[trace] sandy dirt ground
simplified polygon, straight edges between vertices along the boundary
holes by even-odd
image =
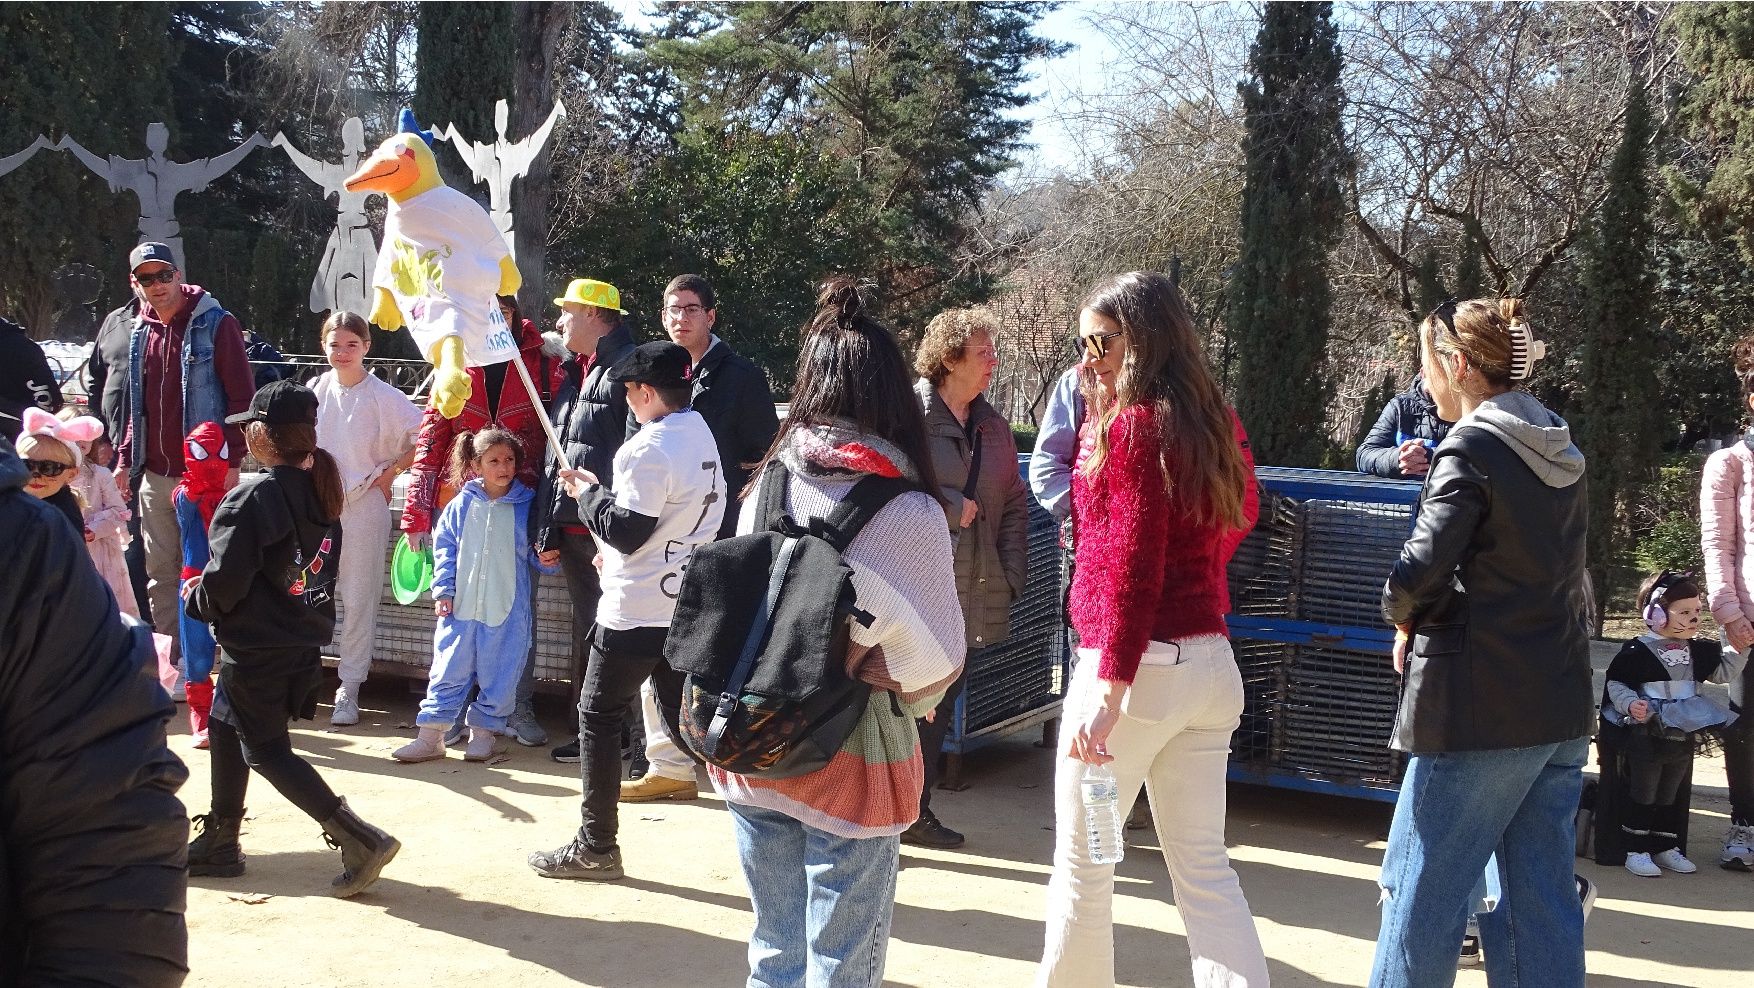
[[[742,984],[751,914],[724,807],[709,792],[696,802],[623,806],[621,838],[628,877],[619,883],[592,884],[540,879],[523,863],[527,853],[567,842],[578,823],[578,767],[551,762],[545,749],[512,748],[499,764],[466,764],[456,751],[446,761],[402,766],[388,756],[407,736],[416,701],[401,680],[368,683],[361,726],[338,733],[305,721],[294,743],[365,817],[398,835],[405,848],[374,889],[348,902],[324,894],[340,862],[313,824],[259,779],[253,779],[244,838],[249,870],[241,879],[192,879],[189,898],[191,986],[356,986],[585,985],[631,988]],[[1051,835],[1051,755],[1026,734],[971,754],[964,764],[969,790],[934,796],[940,817],[969,836],[965,848],[947,853],[904,848],[886,982],[898,986],[1027,986],[1040,950]],[[1253,908],[1277,986],[1364,985],[1377,923],[1375,879],[1391,812],[1387,804],[1232,785],[1229,830],[1233,859]],[[1591,986],[1745,986],[1754,963],[1754,877],[1714,866],[1728,808],[1720,760],[1697,768],[1691,849],[1700,873],[1649,880],[1580,860],[1577,867],[1602,889],[1586,935]],[[1190,985],[1187,948],[1153,835],[1137,830],[1117,877],[1118,977],[1128,986]],[[204,812],[209,791],[207,754],[190,748],[184,724],[171,744],[191,767],[184,803]],[[543,720],[558,735],[564,706],[544,696]],[[1464,968],[1457,984],[1483,987],[1483,972]]]

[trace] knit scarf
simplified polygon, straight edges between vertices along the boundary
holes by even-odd
[[[916,483],[921,479],[911,459],[894,443],[881,437],[860,431],[853,422],[837,419],[826,423],[800,427],[792,430],[778,454],[788,469],[796,473],[815,476],[827,476],[835,474],[873,474],[878,476],[903,478]]]

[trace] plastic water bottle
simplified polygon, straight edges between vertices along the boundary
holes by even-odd
[[[1086,765],[1081,779],[1082,799],[1085,816],[1089,859],[1096,864],[1117,864],[1124,858],[1123,822],[1118,807],[1118,783],[1111,769],[1106,765]]]

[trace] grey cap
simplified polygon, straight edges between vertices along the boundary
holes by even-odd
[[[162,242],[149,242],[138,244],[131,252],[129,256],[129,266],[130,272],[137,270],[142,264],[155,261],[165,263],[175,267],[176,263],[170,247]]]

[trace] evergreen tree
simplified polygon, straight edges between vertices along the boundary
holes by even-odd
[[[1339,180],[1347,164],[1340,127],[1343,96],[1340,84],[1341,56],[1330,2],[1266,4],[1259,33],[1250,50],[1247,80],[1239,86],[1246,114],[1242,144],[1245,173],[1240,254],[1232,278],[1229,328],[1237,348],[1236,396],[1239,412],[1250,433],[1258,463],[1311,467],[1320,463],[1328,443],[1324,423],[1331,389],[1325,369],[1331,294],[1327,273],[1327,257],[1337,238],[1344,207]]]
[[[1439,261],[1436,250],[1428,245],[1421,253],[1416,282],[1414,303],[1416,320],[1421,320],[1445,301],[1449,297],[1442,283]]]
[[[172,28],[169,5],[9,3],[0,6],[0,105],[0,157],[19,151],[43,134],[51,143],[69,134],[95,154],[141,158],[146,152],[143,138],[147,123],[161,120],[172,126],[170,153],[180,150],[167,75],[175,53],[164,43]],[[41,335],[55,322],[54,271],[71,261],[91,264],[102,274],[101,306],[115,307],[125,291],[126,255],[135,243],[138,205],[131,194],[117,194],[66,153],[45,148],[0,180],[0,290],[0,311]]]
[[[1692,167],[1670,167],[1666,172],[1670,192],[1688,218],[1709,231],[1723,230],[1737,237],[1745,257],[1754,262],[1754,106],[1747,97],[1754,88],[1754,7],[1743,3],[1715,2],[1676,5],[1669,22],[1676,35],[1681,61],[1695,76],[1679,104],[1679,121],[1698,143],[1698,162]]]
[[[1459,302],[1481,297],[1485,290],[1485,275],[1481,244],[1470,229],[1465,231],[1459,249],[1456,271],[1456,290],[1455,297]]]
[[[517,53],[517,3],[422,3],[419,9],[417,30],[420,41],[416,66],[416,85],[413,107],[419,125],[437,132],[451,124],[470,141],[491,143],[496,138],[494,106],[499,99],[512,100]],[[473,188],[470,175],[453,152],[435,155],[448,184],[467,192]]]
[[[1656,465],[1660,442],[1658,383],[1653,372],[1658,357],[1651,304],[1655,288],[1652,253],[1651,191],[1647,174],[1653,126],[1644,87],[1635,85],[1628,95],[1623,138],[1609,166],[1606,195],[1584,259],[1584,338],[1578,400],[1578,441],[1587,459],[1590,509],[1589,564],[1598,599],[1606,603],[1621,585],[1616,563],[1629,544],[1620,506]]]
[[[881,294],[895,302],[899,322],[984,295],[988,287],[959,255],[967,253],[970,217],[999,174],[1013,164],[1029,125],[1014,112],[1034,99],[1025,89],[1029,60],[1064,50],[1033,32],[1050,5],[1009,1],[980,3],[776,2],[678,4],[668,8],[670,38],[653,42],[651,56],[673,75],[688,98],[681,103],[683,126],[739,146],[746,137],[803,139],[823,151],[847,190],[840,200],[842,226],[856,231],[863,252],[854,270],[876,280]]]

